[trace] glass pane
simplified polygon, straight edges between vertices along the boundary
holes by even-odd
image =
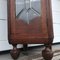
[[[29,22],[35,18],[36,17],[41,16],[41,0],[16,0],[16,19],[17,17],[19,21],[19,19],[23,20],[23,21],[28,23],[29,25]]]

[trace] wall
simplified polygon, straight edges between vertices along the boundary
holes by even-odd
[[[0,51],[7,50],[11,49],[12,47],[13,46],[9,45],[8,40],[8,35],[7,22],[7,0],[0,0]],[[59,42],[60,42],[59,39],[60,39],[59,35],[60,37],[60,27],[59,29],[60,25],[60,19],[59,21],[60,17],[60,9],[59,4],[60,6],[60,0],[52,0],[52,7],[53,19],[54,33],[54,43]],[[31,44],[33,45],[28,45],[31,46],[36,46],[36,43],[35,45]],[[22,47],[22,45],[17,46],[20,47]],[[37,45],[39,45],[38,43]]]
[[[53,17],[53,21],[54,33],[54,42],[60,42],[60,0],[52,0],[52,9]]]

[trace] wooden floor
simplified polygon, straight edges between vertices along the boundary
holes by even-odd
[[[27,51],[28,52],[21,51],[21,53],[18,59],[16,60],[44,60],[41,54],[42,49],[44,49],[44,47],[35,47],[37,48],[33,48]],[[56,45],[54,45],[52,46],[54,54],[54,56],[52,60],[60,60],[60,44]],[[13,60],[10,55],[11,54],[8,53],[4,54],[0,54],[0,60]]]

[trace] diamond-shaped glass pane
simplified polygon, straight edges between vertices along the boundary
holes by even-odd
[[[17,17],[19,21],[19,19],[23,20],[23,21],[28,23],[29,25],[29,22],[35,18],[36,17],[41,16],[41,0],[16,0],[16,19]]]

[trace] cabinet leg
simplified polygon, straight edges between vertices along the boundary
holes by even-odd
[[[19,56],[20,52],[17,48],[17,45],[13,45],[13,50],[10,51],[10,53],[13,59],[16,60]]]
[[[23,44],[23,51],[27,51],[28,49],[28,48],[27,44]]]
[[[51,49],[51,44],[47,44],[47,46],[45,43],[45,48],[42,52],[42,55],[45,60],[51,60],[53,56],[52,47]]]
[[[23,53],[24,55],[28,55],[28,50],[27,52],[28,48],[28,45],[27,44],[23,44]]]

